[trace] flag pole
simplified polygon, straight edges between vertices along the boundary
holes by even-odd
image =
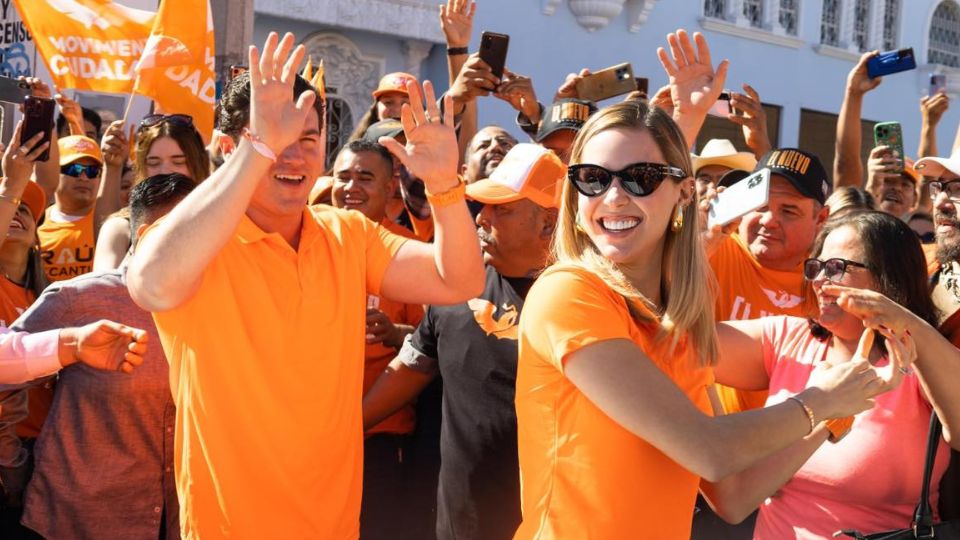
[[[127,123],[127,119],[131,109],[134,98],[136,93],[136,89],[139,83],[140,75],[139,72],[136,77],[126,105],[122,120],[125,125]]]

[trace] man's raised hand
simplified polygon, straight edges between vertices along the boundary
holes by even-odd
[[[280,41],[276,32],[271,32],[266,41],[262,52],[254,46],[250,47],[248,56],[251,90],[250,119],[250,131],[264,142],[278,155],[288,146],[298,139],[303,130],[304,121],[312,109],[316,96],[314,91],[306,91],[299,95],[295,104],[292,100],[294,84],[298,70],[306,51],[302,44],[294,48],[294,35],[288,32]]]

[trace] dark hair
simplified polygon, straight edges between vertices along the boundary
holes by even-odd
[[[194,189],[196,185],[193,180],[179,173],[171,173],[151,176],[139,183],[130,190],[129,201],[131,236],[132,242],[136,243],[136,233],[140,225],[144,224],[157,209],[168,209],[175,205]]]
[[[357,140],[362,138],[370,126],[381,120],[378,116],[377,108],[378,100],[374,100],[371,106],[364,114],[358,122],[356,127],[347,140],[349,141]]]
[[[348,142],[339,152],[349,151],[355,154],[362,152],[370,152],[378,155],[391,175],[393,170],[393,156],[384,146],[376,142],[365,139],[358,139]]]
[[[93,125],[98,135],[101,133],[102,125],[102,119],[96,111],[85,107],[81,107],[83,118],[83,120],[88,121]],[[70,135],[67,132],[67,124],[66,119],[62,114],[57,116],[56,126],[59,137],[60,136]]]
[[[902,220],[883,212],[865,210],[844,215],[827,221],[818,236],[811,252],[812,257],[820,257],[826,237],[832,232],[844,227],[853,228],[863,247],[864,257],[863,263],[876,279],[879,292],[907,309],[934,327],[938,326],[937,311],[932,301],[927,276],[927,264],[917,235]],[[830,332],[811,319],[811,333],[819,339],[824,340],[830,337]]]
[[[152,146],[158,139],[169,137],[176,143],[185,157],[187,167],[194,182],[199,183],[205,180],[210,174],[210,159],[201,135],[193,125],[185,125],[178,122],[162,121],[136,134],[134,163],[135,177],[135,182],[142,179],[146,176],[146,160]]]
[[[250,89],[250,72],[245,72],[230,80],[226,85],[216,109],[217,126],[220,131],[237,141],[243,129],[249,124],[251,94]],[[317,91],[306,79],[297,74],[294,84],[292,97],[295,101],[302,93],[309,90]],[[318,115],[318,121],[322,127],[325,103],[318,95],[313,106]],[[276,119],[281,122],[285,119]]]
[[[908,224],[915,219],[927,221],[932,223],[934,221],[930,213],[919,211],[910,212],[901,219]]]

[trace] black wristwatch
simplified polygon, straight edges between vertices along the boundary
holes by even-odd
[[[450,56],[467,55],[469,51],[467,47],[447,47],[447,55]]]

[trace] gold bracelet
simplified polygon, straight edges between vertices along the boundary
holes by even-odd
[[[8,202],[12,204],[16,207],[19,207],[22,201],[21,198],[13,197],[8,195],[0,194],[0,202]]]
[[[447,206],[465,200],[465,195],[466,183],[462,177],[458,175],[458,183],[453,187],[441,193],[435,194],[430,193],[429,190],[425,190],[427,200],[433,208],[439,208]]]
[[[786,399],[794,401],[799,404],[802,408],[808,419],[810,423],[810,431],[808,435],[814,431],[817,425],[813,411],[800,398],[796,396],[791,396]]]

